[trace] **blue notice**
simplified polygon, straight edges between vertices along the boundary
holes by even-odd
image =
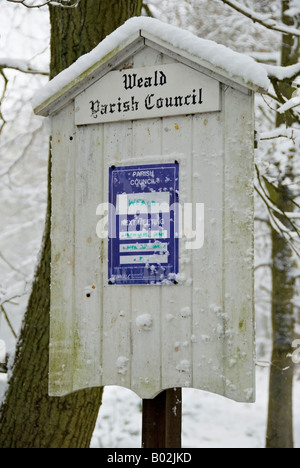
[[[118,167],[111,167],[109,173],[109,200],[110,206],[109,219],[108,274],[109,284],[116,285],[130,285],[167,284],[176,283],[179,264],[179,224],[178,220],[179,208],[179,163],[171,164],[149,165]]]

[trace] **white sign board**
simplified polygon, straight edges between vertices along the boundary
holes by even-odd
[[[88,76],[84,73],[54,96],[50,104],[48,98],[39,110],[52,116],[51,328],[50,335],[49,395],[60,396],[85,388],[109,385],[118,385],[131,389],[142,398],[149,399],[168,388],[191,387],[216,393],[241,402],[251,402],[255,400],[253,258],[254,93],[250,87],[242,86],[218,69],[218,73],[199,57],[190,54],[190,33],[186,39],[188,47],[186,51],[152,34],[139,31],[132,39],[131,47],[116,48],[101,61],[99,56]],[[222,57],[225,48],[216,45],[216,50]],[[199,42],[199,55],[203,50],[203,41]]]
[[[175,115],[191,114],[220,111],[220,83],[194,70],[179,63],[156,66],[150,66],[143,68],[133,68],[110,72],[82,93],[76,100],[75,109],[75,117],[76,125],[80,125],[127,120],[143,119]]]

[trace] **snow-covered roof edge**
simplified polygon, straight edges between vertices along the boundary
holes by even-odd
[[[85,73],[122,45],[130,40],[132,36],[137,37],[137,32],[143,36],[143,31],[158,39],[171,47],[188,54],[197,62],[201,61],[205,65],[222,75],[222,71],[228,78],[254,90],[267,91],[270,83],[266,69],[249,56],[236,52],[229,48],[209,40],[199,38],[190,32],[152,18],[142,17],[136,17],[130,19],[123,25],[108,36],[94,49],[89,53],[81,57],[72,65],[58,75],[36,94],[32,102],[35,112],[44,115],[41,111],[45,104],[62,96],[65,90],[67,91],[84,77]]]

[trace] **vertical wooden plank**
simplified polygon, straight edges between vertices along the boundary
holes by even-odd
[[[192,251],[185,248],[187,239],[183,236],[179,241],[179,277],[177,286],[163,287],[161,305],[162,321],[161,325],[163,338],[162,347],[162,365],[163,369],[162,382],[162,388],[169,388],[175,382],[177,387],[192,387],[192,362],[191,347],[192,325]],[[173,157],[173,162],[178,159],[180,176],[179,187],[179,202],[182,208],[185,203],[192,203],[192,188],[193,184],[192,175],[193,171],[192,164],[192,116],[181,116],[174,118],[163,118],[163,154],[169,158]]]
[[[77,127],[76,141],[77,147],[76,156],[76,215],[75,219],[76,239],[75,245],[76,253],[75,278],[75,312],[76,334],[74,338],[74,389],[84,388],[88,386],[101,386],[100,349],[100,333],[102,300],[101,249],[101,242],[96,233],[97,219],[96,215],[97,203],[103,202],[101,152],[102,154],[103,125]]]
[[[75,263],[74,240],[75,174],[74,147],[75,143],[74,139],[75,131],[73,120],[73,104],[69,104],[52,122],[52,214],[51,237],[52,242],[51,249],[52,264],[51,277],[51,321],[50,332],[49,395],[58,396],[72,392],[73,358],[73,318]]]
[[[223,325],[223,305],[224,301],[223,286],[223,166],[224,162],[223,143],[223,122],[221,113],[197,115],[194,118],[193,146],[193,197],[194,203],[204,203],[204,244],[202,248],[193,251],[193,335],[192,339],[193,355],[193,362],[195,371],[194,382],[194,387],[222,394],[224,386],[223,376],[223,347],[222,343]]]
[[[226,396],[237,401],[246,401],[251,402],[255,400],[254,384],[255,374],[254,357],[255,353],[254,344],[254,306],[253,255],[253,206],[254,148],[254,126],[253,95],[244,95],[231,88],[225,88],[224,100],[225,164],[224,178],[225,195],[224,204],[224,293],[226,298],[224,316],[226,323],[226,331],[224,337],[224,378],[226,382]]]
[[[161,330],[161,320],[160,287],[149,286],[135,286],[131,287],[132,299],[132,387],[137,393],[141,392],[152,396],[162,389],[161,382],[160,364]],[[161,139],[162,123],[161,119],[152,119],[150,120],[133,122],[133,156],[137,164],[146,165],[144,164],[158,163],[157,157],[161,155]],[[148,317],[148,321],[152,324],[149,326],[143,326],[143,317]]]
[[[141,391],[152,397],[162,389],[161,374],[161,355],[160,351],[161,343],[161,296],[160,287],[144,286],[132,287],[132,351],[133,355],[132,382],[133,387],[137,392]],[[162,133],[162,119],[153,119],[145,121],[135,121],[133,124],[133,156],[137,164],[154,164],[162,162],[163,158],[161,145]],[[150,48],[146,48],[134,57],[134,67],[143,67],[149,65],[157,65],[162,63],[162,55],[156,51]],[[142,315],[151,317],[151,327],[144,327],[140,325]],[[143,354],[146,359],[139,359]]]
[[[108,241],[105,240],[104,258],[103,265],[103,288],[104,300],[103,323],[102,333],[103,339],[102,359],[103,375],[103,381],[107,384],[113,384],[131,388],[131,369],[132,361],[131,326],[132,322],[131,309],[131,288],[127,286],[116,286],[108,284]],[[105,124],[104,129],[104,143],[103,147],[104,155],[104,171],[102,175],[102,182],[104,189],[104,200],[108,203],[109,186],[108,188],[109,176],[109,169],[112,165],[119,166],[125,165],[124,161],[130,157],[132,150],[132,122],[118,122],[120,123]]]

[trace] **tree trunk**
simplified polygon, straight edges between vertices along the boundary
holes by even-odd
[[[291,35],[283,35],[282,38],[281,63],[281,66],[286,67],[292,65],[297,64],[299,59],[299,48],[300,42],[298,37]],[[284,13],[290,9],[292,5],[290,0],[282,0],[282,22],[287,25],[295,28],[299,28],[300,24],[300,18],[297,16],[289,16]],[[291,126],[295,120],[293,116],[292,112],[287,112],[283,114],[277,113],[276,120],[276,126],[279,128],[281,124],[286,124],[287,126]],[[291,87],[289,83],[281,82],[279,86],[279,90],[282,95],[290,100],[295,89]]]
[[[293,448],[293,377],[294,367],[290,356],[292,352],[292,344],[294,337],[294,309],[293,304],[295,280],[293,273],[295,266],[291,249],[283,236],[272,229],[272,258],[273,262],[272,273],[272,316],[273,338],[273,348],[271,362],[269,396],[269,405],[267,435],[267,448]],[[293,211],[291,196],[286,187],[281,186],[278,191],[269,187],[269,192],[272,199],[282,211]],[[286,224],[285,220],[281,218],[281,222]]]
[[[142,7],[142,0],[81,0],[77,9],[62,9],[54,6],[50,6],[51,37],[51,66],[50,77],[52,78],[61,71],[68,67],[81,56],[89,52],[94,48],[108,35],[120,26],[128,19],[133,16],[140,16]]]
[[[39,265],[36,272],[31,294],[18,343],[6,397],[0,411],[0,448],[85,448],[89,447],[102,399],[102,389],[88,389],[63,398],[49,398],[48,393],[48,358],[49,336],[50,284],[50,226],[51,212],[50,179],[49,174],[48,204],[45,231]],[[77,58],[93,49],[108,34],[114,30],[130,17],[141,13],[141,0],[81,0],[77,8],[67,9],[50,6],[51,32],[51,78],[73,63]]]
[[[294,337],[294,309],[293,305],[295,283],[294,272],[296,267],[292,250],[283,235],[272,229],[272,312],[273,346],[270,375],[268,422],[266,448],[293,448],[293,378],[294,368],[292,360],[288,355],[292,355],[292,344]],[[290,181],[293,180],[293,160],[295,153],[292,148],[289,154],[290,164],[286,166],[286,172],[278,177],[278,189],[271,185],[267,184],[270,197],[275,205],[283,212],[294,212],[293,194],[284,183],[286,179]],[[284,35],[282,41],[282,57],[281,62],[282,66],[288,66],[297,63],[299,58],[299,38]],[[284,14],[291,7],[290,0],[282,0],[282,20],[285,24],[297,27],[300,23],[299,18],[290,17]],[[294,90],[289,83],[275,83],[276,92],[282,96],[290,99]],[[277,127],[285,123],[290,127],[294,121],[292,112],[288,112],[284,115],[277,114]],[[282,216],[280,222],[290,229],[288,221]]]

